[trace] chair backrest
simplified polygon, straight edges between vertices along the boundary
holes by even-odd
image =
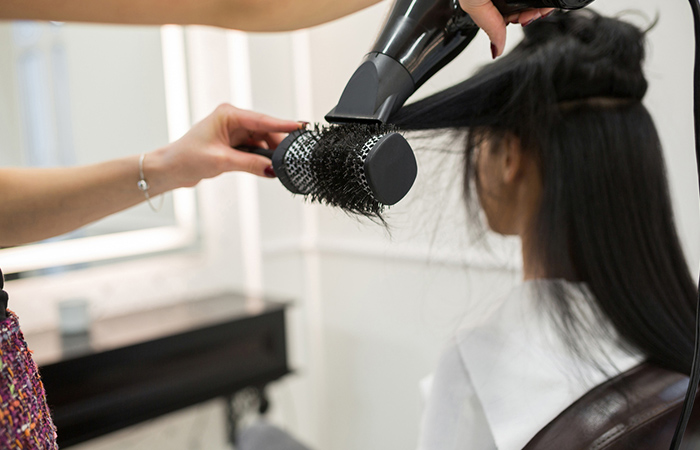
[[[688,383],[687,376],[644,363],[594,388],[574,403],[545,427],[522,450],[668,450],[680,413]],[[683,440],[682,449],[700,449],[700,400],[696,398],[696,405]]]

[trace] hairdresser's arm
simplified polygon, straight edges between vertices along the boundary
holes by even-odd
[[[0,246],[11,246],[35,241],[62,234],[144,201],[144,195],[137,187],[139,176],[138,155],[94,165],[70,168],[40,169],[0,169]],[[264,157],[235,150],[231,148],[241,144],[275,147],[283,136],[275,132],[290,132],[300,127],[297,122],[279,120],[264,115],[237,109],[229,105],[222,105],[180,139],[162,148],[147,154],[144,161],[144,175],[150,186],[149,193],[153,196],[176,188],[194,186],[202,179],[213,177],[228,171],[245,171],[261,176],[270,176],[270,160]]]
[[[247,31],[281,31],[302,28],[320,24],[354,12],[376,3],[381,0],[119,0],[1,0],[0,5],[0,19],[25,19],[132,24],[191,24],[210,25]]]
[[[493,58],[495,58],[503,53],[506,41],[506,25],[509,23],[519,23],[524,26],[550,13],[552,8],[531,9],[510,15],[504,18],[493,4],[491,0],[459,0],[462,7],[469,14],[477,25],[485,31],[491,42],[491,49]]]

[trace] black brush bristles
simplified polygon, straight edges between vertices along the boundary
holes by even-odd
[[[340,208],[349,213],[363,216],[384,223],[383,214],[385,206],[373,196],[364,174],[364,165],[368,150],[366,146],[371,147],[383,135],[397,131],[395,126],[383,124],[351,124],[325,125],[315,124],[314,131],[318,137],[309,158],[309,165],[317,186],[306,196],[312,201]]]

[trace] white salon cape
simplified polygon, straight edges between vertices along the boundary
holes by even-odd
[[[477,326],[459,331],[445,350],[433,375],[423,382],[423,390],[426,397],[421,426],[419,450],[462,450],[466,449],[489,450],[520,450],[534,437],[536,433],[585,393],[608,378],[592,365],[577,358],[567,349],[548,315],[537,308],[538,284],[552,281],[539,280],[526,282],[514,289],[494,312]],[[643,359],[638,355],[631,356],[619,349],[613,341],[598,342],[610,358],[600,356],[597,360],[611,377],[638,365]],[[583,302],[579,287],[586,289],[585,285],[574,285],[566,282],[566,287]]]

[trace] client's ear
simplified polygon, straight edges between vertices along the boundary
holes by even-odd
[[[524,163],[524,157],[520,139],[516,136],[510,133],[505,136],[501,143],[502,169],[502,181],[506,184],[511,184],[517,181],[523,169]]]

